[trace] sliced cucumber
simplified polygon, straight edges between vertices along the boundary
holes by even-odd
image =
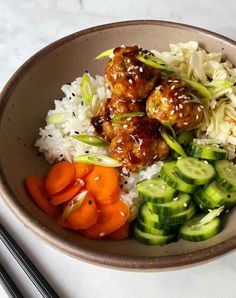
[[[234,201],[236,202],[236,193],[230,193],[228,192],[223,188],[215,181],[214,181],[204,188],[203,192],[206,196],[206,197],[210,198],[211,202],[213,203],[215,207],[224,205],[227,203],[227,199],[230,198]]]
[[[226,149],[222,149],[215,146],[205,145],[200,145],[195,143],[191,143],[187,148],[186,152],[191,156],[203,159],[214,160],[219,160],[226,159],[228,155],[228,151]]]
[[[163,180],[161,178],[157,178],[155,179],[148,179],[141,182],[137,184],[137,190],[139,198],[152,202],[159,203],[170,201],[172,200],[176,193],[176,190],[170,186]]]
[[[179,193],[172,201],[164,203],[157,204],[149,202],[147,202],[147,205],[150,210],[154,213],[158,214],[160,216],[170,216],[175,215],[182,212],[186,211],[191,202],[191,198],[189,194],[185,193]]]
[[[236,164],[233,163],[228,160],[220,160],[215,163],[216,173],[217,171],[217,176],[216,178],[220,185],[224,187],[227,190],[231,192],[236,192]]]
[[[182,158],[177,160],[176,165],[177,167],[176,172],[179,176],[182,179],[189,184],[202,185],[209,183],[213,178],[215,175],[215,170],[213,166],[206,161],[198,160],[197,158],[189,157],[185,157],[187,158]]]
[[[159,220],[159,216],[155,214],[152,213],[147,206],[146,202],[145,205],[144,203],[140,209],[139,213],[139,217],[142,221],[143,222],[147,225],[157,229],[167,229],[169,228],[162,224],[161,224]]]
[[[176,234],[166,236],[150,234],[142,231],[137,227],[137,224],[135,224],[133,229],[134,237],[137,241],[147,245],[162,245],[166,244],[170,242],[174,239],[175,235]]]
[[[203,210],[203,211],[208,212],[209,209],[213,209],[217,207],[218,206],[212,205],[211,200],[210,198],[209,198],[204,194],[202,189],[198,189],[193,195],[194,200],[198,207]]]
[[[205,224],[201,224],[201,220],[207,215],[205,214],[198,214],[191,219],[183,225],[180,229],[180,237],[186,240],[191,241],[197,242],[198,241],[203,241],[211,238],[217,234],[221,231],[221,222],[219,217],[216,217],[211,221]]]
[[[184,211],[173,216],[166,216],[158,215],[159,217],[159,222],[164,225],[176,225],[185,223],[188,220],[196,213],[196,209],[194,204],[192,202],[189,207]]]
[[[197,186],[190,184],[187,183],[180,178],[176,173],[176,162],[174,161],[170,162],[167,162],[163,165],[160,173],[161,177],[166,183],[180,191],[188,193],[192,193],[196,190]]]
[[[178,227],[172,227],[164,229],[158,229],[151,226],[145,223],[139,218],[138,218],[136,222],[137,223],[137,227],[143,232],[155,235],[166,236],[171,235],[176,233],[178,229]]]

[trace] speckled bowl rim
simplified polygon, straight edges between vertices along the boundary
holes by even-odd
[[[150,269],[159,270],[168,269],[190,265],[196,263],[203,262],[223,254],[236,248],[236,236],[213,246],[193,252],[169,256],[154,257],[119,255],[118,254],[97,252],[96,249],[86,249],[74,244],[69,243],[58,234],[50,230],[45,231],[44,226],[40,223],[18,202],[17,198],[14,194],[9,185],[2,169],[0,161],[0,195],[8,206],[18,218],[22,221],[25,226],[31,230],[43,240],[58,249],[71,256],[91,263],[118,268],[133,270],[139,270]],[[226,37],[208,30],[188,25],[172,22],[156,20],[136,20],[132,21],[127,21],[108,24],[92,27],[72,34],[58,40],[45,47],[30,58],[14,73],[3,89],[0,95],[0,121],[2,118],[5,106],[9,98],[14,91],[16,84],[32,65],[36,63],[47,53],[70,41],[82,36],[105,29],[138,25],[153,25],[178,28],[190,31],[198,32],[215,37],[236,47],[236,42]]]

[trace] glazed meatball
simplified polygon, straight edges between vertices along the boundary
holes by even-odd
[[[180,79],[176,79],[175,77],[168,77],[161,80],[159,86],[155,88],[148,98],[146,108],[147,114],[150,118],[154,118],[160,121],[161,123],[168,122],[173,126],[173,128],[180,131],[185,130],[190,130],[199,127],[201,123],[203,116],[203,106],[199,103],[191,101],[194,91],[188,86],[186,82]]]
[[[93,117],[92,123],[96,129],[97,133],[104,136],[107,140],[111,140],[114,136],[121,132],[125,130],[123,123],[121,124],[123,125],[118,124],[114,125],[112,123],[112,119],[115,115],[142,111],[143,112],[145,112],[145,102],[141,101],[129,100],[117,97],[118,96],[112,96],[114,97],[108,99],[103,106],[99,114],[99,115],[94,118]]]
[[[145,64],[139,61],[136,57],[140,54],[151,54],[150,52],[143,50],[137,46],[125,46],[123,47],[119,47],[114,50],[114,56],[107,64],[105,70],[105,78],[112,92],[119,97],[127,99],[139,100],[144,98],[148,96],[150,92],[153,88],[159,76],[160,71]]]
[[[160,125],[158,121],[154,119],[150,119],[145,116],[141,117],[137,117],[133,118],[126,122],[126,130],[124,130],[122,134],[119,134],[113,138],[111,144],[112,156],[118,160],[130,171],[135,172],[150,165],[159,160],[165,159],[168,155],[170,150],[168,146],[162,138],[159,132]]]

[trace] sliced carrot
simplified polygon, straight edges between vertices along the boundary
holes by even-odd
[[[107,235],[117,230],[122,226],[123,226],[129,217],[129,209],[128,205],[124,202],[120,200],[117,200],[117,201],[111,204],[107,205],[102,205],[98,206],[100,213],[99,211],[99,216],[97,222],[93,225],[87,229],[83,230],[80,231],[82,235],[83,235],[88,238],[93,239],[99,239],[103,238]]]
[[[86,164],[80,163],[76,163],[74,164],[76,173],[76,178],[82,178],[88,174],[93,168],[93,165]]]
[[[37,205],[39,207],[46,213],[51,216],[58,216],[60,213],[60,209],[57,207],[51,205],[48,200],[48,196],[45,190],[43,183],[43,181],[39,178],[35,176],[28,176],[25,180],[25,185],[28,192],[32,199]]]
[[[55,205],[55,206],[65,202],[72,199],[74,197],[78,194],[80,190],[83,185],[82,182],[84,181],[75,180],[72,184],[68,186],[60,192],[56,194],[51,196],[50,204]]]
[[[56,221],[58,225],[62,227],[62,228],[71,229],[71,228],[67,220],[64,220],[60,217],[58,217]]]
[[[127,221],[125,224],[118,229],[107,236],[108,239],[115,240],[123,240],[128,238],[129,230],[129,224]]]
[[[53,195],[60,192],[61,191],[72,182],[75,177],[75,168],[73,164],[68,162],[69,161],[61,161],[51,166],[46,176],[45,181],[45,186],[46,190],[49,195]]]
[[[93,195],[97,203],[102,204],[109,204],[117,200],[118,200],[120,193],[118,175],[118,170],[110,167],[108,167],[95,165],[90,173],[84,178],[86,190],[87,188]]]
[[[96,206],[96,203],[91,193],[88,191],[85,197],[80,206],[77,210],[70,214],[67,220],[68,223],[72,229],[77,230],[82,229],[86,229],[96,223],[98,219],[98,210]]]

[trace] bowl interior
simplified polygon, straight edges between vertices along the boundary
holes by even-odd
[[[87,70],[93,75],[98,74],[103,75],[105,60],[95,61],[94,57],[105,49],[111,48],[123,44],[132,45],[137,44],[149,49],[167,50],[170,43],[184,42],[196,39],[207,51],[223,52],[228,59],[236,65],[236,48],[233,43],[218,36],[191,28],[178,26],[171,24],[159,22],[144,22],[140,21],[101,27],[72,35],[46,48],[25,64],[8,84],[2,95],[1,110],[0,138],[1,166],[2,183],[1,192],[7,203],[24,222],[28,226],[44,239],[70,254],[94,262],[124,267],[141,267],[154,268],[179,265],[194,262],[193,255],[200,250],[210,248],[236,236],[236,210],[232,211],[225,219],[223,232],[210,240],[198,243],[193,243],[182,240],[162,247],[156,246],[151,247],[140,244],[133,240],[117,241],[91,241],[81,237],[77,234],[60,228],[56,223],[37,208],[27,195],[23,186],[23,180],[28,175],[34,175],[43,176],[48,166],[43,157],[37,155],[37,150],[33,146],[39,132],[39,128],[45,125],[45,117],[48,110],[54,106],[53,100],[62,97],[61,87],[65,82],[70,82]],[[206,257],[210,257],[210,252]]]

